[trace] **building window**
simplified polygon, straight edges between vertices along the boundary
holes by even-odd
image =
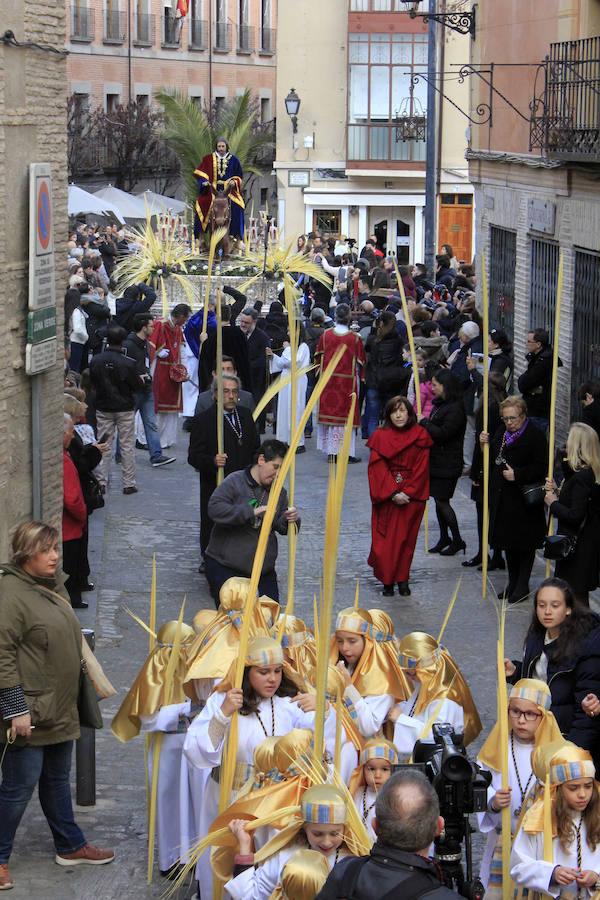
[[[517,232],[497,227],[491,225],[490,233],[489,297],[490,301],[490,314],[492,326],[504,329],[512,342],[514,338],[514,306]]]
[[[600,379],[600,307],[598,303],[598,287],[600,276],[600,255],[590,250],[575,250],[575,278],[574,282],[577,287],[576,302],[574,306],[573,336],[571,365],[572,369],[571,381],[572,389],[571,401],[573,410],[578,408],[578,391],[581,384],[591,378]]]
[[[225,105],[226,99],[224,96],[216,96],[214,100],[214,106],[216,117],[220,116],[223,111]]]
[[[427,88],[424,81],[417,82],[411,95],[411,76],[427,70],[427,34],[354,33],[349,36],[348,160],[425,160],[426,141],[397,141],[395,120],[401,116],[426,114]]]
[[[148,0],[136,0],[134,12],[134,44],[145,46],[151,46],[154,42],[154,15],[148,12]]]
[[[549,241],[532,238],[531,243],[530,292],[530,316],[529,325],[531,329],[541,328],[545,329],[552,335],[554,323],[554,319],[559,253],[558,245]]]
[[[106,93],[106,111],[108,115],[115,113],[121,101],[119,93]]]
[[[270,110],[270,98],[260,98],[260,120],[263,124],[270,121],[271,117]]]
[[[148,94],[137,94],[136,97],[136,101],[140,109],[146,109],[149,107],[150,99]]]
[[[313,211],[313,231],[322,233],[324,232],[328,233],[333,237],[339,237],[341,234],[341,210],[322,210],[321,209]]]
[[[216,10],[214,44],[215,49],[221,51],[229,51],[229,29],[227,19],[227,0],[216,0]]]
[[[271,0],[261,0],[260,29],[260,52],[271,55],[274,51],[274,30],[271,26]]]
[[[266,208],[268,200],[268,188],[260,188],[260,205],[261,209]]]
[[[190,8],[190,21],[189,26],[190,30],[189,37],[189,46],[195,49],[206,49],[207,45],[206,28],[206,24],[202,19],[202,0],[192,0]]]

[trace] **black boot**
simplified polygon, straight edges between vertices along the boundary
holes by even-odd
[[[394,594],[394,586],[395,585],[392,584],[388,585],[384,585],[382,592],[383,597],[384,596],[393,596]]]
[[[408,581],[398,582],[398,590],[400,596],[410,596],[411,592]]]

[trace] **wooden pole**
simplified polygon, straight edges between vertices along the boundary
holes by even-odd
[[[555,307],[553,346],[553,354],[551,388],[550,408],[549,413],[548,454],[548,480],[552,482],[554,475],[554,455],[556,420],[556,408],[558,381],[558,369],[561,310],[564,274],[564,258],[563,251],[560,251]],[[553,518],[549,515],[548,534],[553,534]],[[551,563],[549,559],[546,563],[546,578],[551,575]]]
[[[223,337],[222,332],[222,309],[221,311],[222,297],[221,291],[219,288],[217,292],[216,313],[217,320],[216,341],[216,368],[217,390],[217,450],[218,454],[224,454],[224,411],[223,388],[223,375],[222,371],[223,361],[222,341]],[[224,478],[224,468],[220,466],[217,469],[217,485],[221,484]]]
[[[502,790],[509,789],[509,771],[508,702],[504,665],[504,640],[506,606],[504,604],[500,612],[500,619],[499,638],[497,643],[498,717],[500,732]],[[501,816],[502,830],[501,834],[502,850],[502,876],[503,896],[504,900],[509,900],[512,895],[510,873],[511,833],[511,813],[510,806],[503,808]]]
[[[482,399],[483,431],[487,433],[489,426],[489,295],[486,266],[484,257],[482,252],[481,259],[481,272],[483,315],[483,395]],[[487,592],[489,525],[489,494],[490,448],[488,442],[482,446],[483,469],[483,486],[482,537],[481,545],[482,559],[482,598],[486,600]]]
[[[298,372],[297,360],[298,352],[298,327],[294,288],[290,275],[287,272],[284,276],[284,294],[288,318],[288,325],[290,348],[290,437],[294,433],[297,422],[297,394]],[[293,615],[295,606],[295,581],[297,534],[297,526],[293,524],[288,527],[288,581],[286,615]],[[294,506],[295,498],[295,454],[289,470],[289,500],[290,506]]]

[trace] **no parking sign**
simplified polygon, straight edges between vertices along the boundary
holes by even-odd
[[[29,257],[29,310],[35,310],[55,305],[53,226],[52,191],[52,180],[50,164],[30,164],[30,172]]]

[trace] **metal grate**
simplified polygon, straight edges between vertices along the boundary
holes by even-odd
[[[505,330],[512,344],[514,341],[514,308],[516,253],[516,232],[497,227],[490,226],[490,314],[492,326]]]
[[[600,276],[600,254],[589,251],[578,250],[575,254],[575,295],[573,329],[572,370],[571,384],[572,388],[572,409],[577,410],[578,404],[577,392],[581,383],[591,378],[600,378],[600,307],[598,303],[598,288]]]
[[[543,328],[547,330],[552,341],[553,333],[559,254],[559,246],[553,242],[537,239],[531,239],[530,297],[530,329]]]

